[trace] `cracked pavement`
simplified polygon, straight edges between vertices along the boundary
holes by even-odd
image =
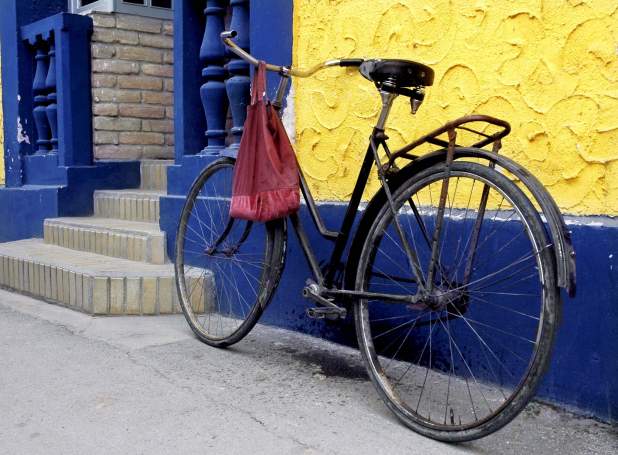
[[[162,453],[199,454],[355,454],[396,453],[423,454],[609,454],[618,452],[618,429],[534,402],[508,427],[482,440],[458,445],[442,444],[417,435],[397,422],[380,400],[368,379],[357,351],[303,335],[260,325],[244,340],[228,350],[212,349],[196,340],[181,316],[95,318],[0,290],[0,454],[157,454]]]

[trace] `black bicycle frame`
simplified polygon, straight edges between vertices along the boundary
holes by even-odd
[[[300,185],[303,196],[314,224],[321,236],[335,243],[324,275],[322,271],[312,249],[308,238],[297,213],[290,217],[301,246],[309,265],[319,284],[327,288],[332,287],[335,275],[350,237],[351,232],[361,201],[362,195],[368,181],[373,162],[373,153],[370,145],[367,151],[360,170],[351,198],[349,202],[340,228],[338,232],[329,231],[325,225],[302,172],[300,170]],[[376,132],[374,130],[373,138]]]
[[[460,147],[456,142],[457,137],[456,128],[480,134],[484,138],[472,146],[478,147],[493,143],[493,154],[497,154],[501,144],[500,140],[510,132],[510,126],[505,122],[491,117],[476,115],[457,119],[392,153],[387,146],[384,128],[394,100],[397,96],[396,91],[389,89],[383,84],[378,87],[382,100],[382,109],[377,123],[369,139],[369,144],[340,228],[338,232],[330,231],[325,224],[303,174],[299,166],[299,181],[301,190],[312,220],[320,235],[334,244],[328,263],[323,269],[314,253],[298,214],[291,215],[290,219],[304,254],[317,283],[308,285],[306,293],[325,305],[325,297],[345,296],[355,299],[378,299],[391,302],[413,304],[420,300],[431,307],[434,297],[434,275],[444,276],[443,271],[439,263],[439,255],[447,195],[449,190],[449,177],[455,157],[455,148]],[[387,201],[393,214],[393,223],[414,276],[404,278],[417,283],[417,293],[413,295],[386,295],[363,291],[337,289],[335,281],[342,262],[342,258],[349,241],[354,223],[369,177],[373,163],[376,164],[377,174]],[[419,157],[409,154],[410,150],[425,142],[446,147],[444,174],[433,235],[427,232],[418,211],[413,202],[409,203],[432,253],[427,268],[427,277],[423,276],[418,256],[411,247],[399,220],[388,182],[388,175],[395,168],[394,161],[398,158],[415,160]],[[464,275],[464,283],[469,280],[482,220],[485,212],[489,187],[485,185],[471,239],[470,250]],[[289,75],[283,71],[273,106],[281,113],[282,101],[289,82]],[[481,121],[501,127],[500,131],[491,135],[469,128],[466,123]],[[380,146],[384,149],[387,159],[383,165],[379,151]],[[437,137],[444,133],[448,133],[448,142]],[[494,167],[493,161],[488,166]]]
[[[321,236],[334,242],[329,262],[323,270],[311,247],[309,240],[298,214],[293,214],[290,218],[304,254],[315,278],[319,289],[318,293],[326,296],[345,295],[352,298],[378,298],[395,302],[414,303],[419,300],[430,298],[434,287],[434,277],[436,273],[443,274],[439,264],[439,252],[449,184],[449,177],[454,159],[454,152],[457,145],[455,127],[474,131],[457,123],[449,124],[443,132],[448,133],[445,173],[440,194],[435,228],[431,239],[425,230],[422,221],[418,222],[430,246],[431,256],[427,269],[427,277],[424,278],[417,253],[411,247],[399,220],[387,179],[387,172],[392,168],[395,157],[402,156],[409,159],[415,158],[406,154],[416,146],[416,141],[398,151],[391,153],[386,143],[387,139],[384,130],[396,93],[381,86],[379,90],[382,100],[382,109],[377,123],[369,139],[369,144],[339,231],[334,232],[327,229],[299,165],[299,178],[301,190],[313,222]],[[412,281],[416,282],[418,290],[414,296],[374,294],[370,292],[340,289],[334,289],[336,273],[339,269],[344,252],[348,243],[364,190],[367,184],[373,163],[376,164],[378,177],[393,215],[393,223],[413,274]],[[487,195],[489,188],[485,185],[476,221],[473,229],[471,249],[466,266],[464,282],[469,278],[482,218],[487,204]],[[503,127],[502,131],[492,136],[479,133],[485,137],[485,141],[494,142],[494,152],[500,148],[500,139],[509,132],[508,124],[493,118],[482,118]],[[289,77],[283,73],[273,105],[281,114],[283,97],[289,82]],[[379,152],[380,147],[384,148],[387,158],[386,165],[382,164]],[[412,202],[411,205],[415,215],[420,220],[420,215]],[[461,118],[460,123],[469,121]],[[470,120],[479,120],[471,117]]]
[[[353,226],[372,167],[373,163],[376,163],[382,184],[386,184],[384,177],[380,172],[380,164],[378,154],[378,148],[382,145],[390,156],[385,141],[384,126],[388,117],[393,102],[396,97],[392,92],[381,92],[383,104],[381,115],[370,137],[369,144],[340,228],[338,232],[330,231],[325,224],[299,165],[299,178],[301,191],[313,223],[322,237],[335,242],[324,274],[314,253],[298,214],[294,214],[290,216],[291,221],[306,259],[319,285],[324,288],[329,289],[333,287],[336,272],[339,268],[343,254],[348,243]],[[289,82],[289,77],[282,74],[273,107],[282,113],[283,98]],[[411,252],[414,272],[420,269],[416,256]],[[416,273],[416,278],[421,288],[423,283],[420,273]]]

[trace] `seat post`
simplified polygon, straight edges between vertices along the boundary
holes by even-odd
[[[398,95],[395,93],[385,91],[381,89],[379,91],[381,96],[382,102],[382,109],[377,123],[375,128],[379,130],[384,131],[385,125],[391,110],[393,102]]]

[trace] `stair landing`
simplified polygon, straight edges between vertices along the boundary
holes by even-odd
[[[146,160],[141,163],[141,187],[137,189],[96,191],[94,195],[95,214],[91,217],[65,217],[45,220],[44,239],[31,239],[0,244],[0,286],[21,293],[96,315],[115,314],[137,314],[148,315],[180,312],[175,286],[173,266],[166,257],[165,234],[159,227],[159,196],[166,194],[166,171],[171,161]],[[209,277],[195,277],[204,280]]]

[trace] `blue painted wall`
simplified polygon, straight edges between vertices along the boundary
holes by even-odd
[[[618,321],[618,221],[608,218],[581,217],[569,219],[569,227],[572,231],[575,249],[577,253],[578,287],[577,296],[571,300],[563,293],[563,313],[550,368],[537,395],[544,400],[572,408],[577,412],[590,414],[608,421],[618,421]],[[294,233],[290,229],[287,262],[280,286],[271,305],[264,314],[264,322],[355,346],[356,342],[353,322],[350,318],[342,323],[310,320],[305,315],[305,309],[314,306],[299,295],[311,273],[305,262],[302,251]],[[321,238],[314,230],[309,216],[304,210],[302,217],[316,252],[321,253],[320,260],[326,260],[330,243]],[[344,209],[340,204],[321,204],[321,208],[330,229],[338,227],[343,217]],[[499,243],[507,243],[507,239],[494,239]]]
[[[59,187],[40,188],[34,189],[27,187],[0,188],[0,217],[3,221],[0,225],[0,243],[9,241],[35,237],[43,237],[43,219],[57,216]]]
[[[88,216],[93,214],[93,194],[96,189],[119,189],[140,187],[140,163],[136,161],[104,162],[98,163],[94,166],[75,167],[67,168],[66,185],[27,185],[5,188],[0,188],[0,219],[4,220],[0,225],[0,243],[34,237],[43,237],[43,223],[46,218],[70,216]]]

